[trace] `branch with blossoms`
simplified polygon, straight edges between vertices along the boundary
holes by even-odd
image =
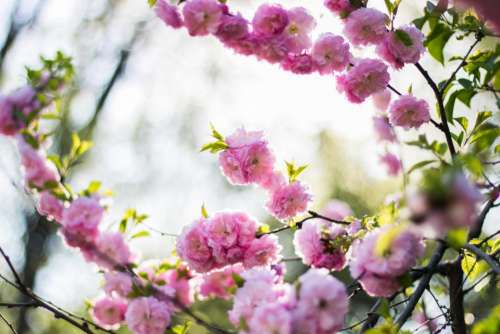
[[[78,251],[104,275],[102,295],[90,304],[92,321],[75,316],[45,301],[24,287],[8,256],[0,249],[16,281],[0,277],[31,299],[31,303],[4,303],[6,307],[42,307],[85,333],[92,333],[90,327],[110,333],[124,325],[135,334],[187,333],[189,326],[176,318],[189,318],[209,332],[218,333],[280,334],[327,333],[356,329],[372,333],[395,333],[408,327],[410,318],[432,330],[433,320],[445,318],[439,330],[451,326],[454,333],[465,333],[464,296],[485,279],[498,274],[497,239],[494,235],[480,239],[486,217],[497,204],[499,190],[486,175],[488,162],[499,147],[494,144],[500,129],[491,121],[493,112],[476,112],[473,126],[467,117],[454,114],[457,100],[470,107],[473,96],[484,87],[499,84],[491,67],[500,57],[499,48],[472,53],[478,42],[474,42],[465,55],[451,60],[461,60],[450,76],[440,82],[418,63],[426,51],[441,63],[445,62],[443,49],[453,34],[476,35],[477,40],[491,36],[490,27],[473,16],[442,4],[427,4],[423,15],[410,25],[394,26],[401,1],[386,1],[387,14],[368,6],[366,1],[328,0],[324,3],[344,25],[344,38],[326,31],[313,42],[310,35],[315,27],[315,18],[303,7],[287,9],[277,4],[260,5],[251,22],[216,0],[189,0],[175,6],[160,0],[150,2],[159,17],[171,28],[186,28],[190,36],[214,36],[227,47],[242,55],[253,56],[295,74],[336,75],[337,89],[356,105],[372,97],[378,112],[374,122],[377,139],[386,149],[381,161],[394,177],[402,172],[402,162],[391,151],[399,143],[397,130],[419,130],[418,138],[405,144],[417,147],[433,155],[434,159],[419,161],[406,172],[405,182],[413,171],[422,170],[414,191],[391,199],[374,214],[357,218],[346,203],[334,200],[318,212],[310,210],[314,193],[300,178],[306,167],[287,162],[282,171],[263,132],[239,128],[226,137],[211,126],[213,140],[200,149],[217,155],[222,175],[234,186],[256,186],[264,190],[268,199],[264,209],[281,225],[273,231],[245,212],[226,210],[210,213],[203,207],[199,216],[176,237],[176,252],[171,258],[144,262],[131,250],[131,241],[158,230],[145,223],[149,216],[129,208],[119,223],[106,226],[107,194],[96,180],[78,192],[65,182],[67,174],[92,145],[73,134],[71,150],[63,156],[47,155],[49,134],[42,132],[41,121],[59,119],[52,107],[73,73],[69,59],[60,53],[54,59],[42,59],[43,67],[39,70],[28,69],[28,86],[0,98],[0,133],[11,138],[18,146],[27,190],[36,198],[38,212],[57,225],[66,245]],[[431,119],[429,103],[413,94],[411,88],[405,95],[390,85],[390,70],[403,70],[407,64],[414,64],[434,93],[440,122]],[[275,234],[285,230],[292,231],[296,256],[309,269],[295,281],[286,281],[280,242]],[[223,328],[194,311],[197,301],[214,299],[233,301],[227,315],[231,328]],[[351,297],[362,291],[377,300],[364,320],[345,326]],[[449,289],[449,307],[442,306],[435,294],[436,274],[447,277]],[[430,122],[444,134],[444,140],[429,141],[420,128]],[[440,310],[439,316],[431,316],[422,298],[427,290]],[[331,274],[348,268],[354,282],[347,287]],[[373,47],[377,58],[356,58],[356,49]],[[475,185],[484,178],[489,185],[480,189]],[[449,261],[442,260],[452,252],[458,253]],[[466,280],[475,283],[464,288]],[[465,77],[457,78],[463,69]],[[477,206],[485,201],[482,211]],[[433,253],[427,260],[426,251]]]

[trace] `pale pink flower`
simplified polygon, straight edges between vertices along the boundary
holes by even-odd
[[[305,8],[301,7],[294,7],[288,11],[288,24],[284,30],[284,34],[289,37],[288,41],[289,45],[289,51],[295,53],[299,53],[310,48],[312,43],[310,37],[310,33],[316,27],[316,22],[314,18]]]
[[[311,55],[303,53],[305,54],[289,54],[284,60],[281,64],[282,68],[293,73],[298,74],[308,74],[312,73],[315,69],[314,63]]]
[[[313,46],[311,56],[320,74],[326,75],[338,71],[344,70],[349,63],[351,56],[348,45],[341,36],[338,36],[331,33],[324,33],[316,40]]]
[[[278,4],[262,4],[257,10],[254,16],[252,21],[253,31],[260,35],[265,36],[273,36],[281,34],[284,30],[288,24],[289,20],[287,11],[282,7]]]
[[[40,194],[40,196],[37,207],[38,212],[42,215],[46,216],[50,219],[52,219],[60,223],[62,220],[62,215],[64,208],[63,203],[48,191],[45,191]]]
[[[324,269],[311,269],[299,278],[300,286],[299,286],[297,306],[293,314],[294,328],[304,328],[304,322],[309,329],[309,333],[316,334],[334,333],[343,327],[345,317],[348,311],[349,306],[347,292],[343,284],[338,280],[332,276],[330,276],[328,271]]]
[[[165,0],[157,0],[156,4],[154,9],[156,14],[166,25],[171,27],[177,29],[183,26],[183,22],[177,7],[170,4]]]
[[[33,148],[22,139],[18,140],[18,146],[21,157],[21,162],[24,168],[26,184],[28,185],[33,185],[37,187],[43,188],[46,182],[53,182],[59,180],[59,176],[54,165],[48,161],[42,151],[38,151]]]
[[[292,218],[306,211],[309,203],[313,199],[307,188],[300,181],[296,181],[290,184],[286,184],[276,189],[271,195],[270,199],[266,205],[267,210],[274,216],[279,219],[283,220]]]
[[[331,199],[325,206],[321,211],[322,215],[329,218],[341,221],[347,217],[353,215],[353,212],[350,206],[345,202],[335,199]]]
[[[87,250],[83,250],[83,254],[87,261],[93,262],[102,268],[111,269],[128,265],[132,260],[132,255],[127,244],[124,239],[122,234],[117,232],[104,232],[99,235],[95,242],[95,248]]]
[[[159,286],[160,290],[165,285],[173,291],[175,295],[175,299],[185,306],[189,306],[193,301],[193,297],[192,290],[190,284],[190,280],[192,277],[192,275],[188,268],[184,265],[180,265],[179,267],[159,274],[154,280],[155,284]]]
[[[64,209],[62,217],[62,223],[63,225],[62,232],[68,245],[74,247],[88,248],[96,239],[98,235],[98,227],[104,213],[104,209],[99,203],[98,199],[89,197],[80,197],[72,202],[70,206]]]
[[[352,4],[350,0],[325,0],[324,5],[332,12],[338,15],[342,18],[348,17],[349,13],[350,13],[356,9]]]
[[[388,108],[389,105],[391,101],[391,92],[387,89],[386,89],[372,95],[372,100],[375,107],[377,109],[382,112],[385,112]]]
[[[189,0],[185,2],[182,12],[184,19],[184,23],[187,28],[190,35],[193,36],[203,36],[212,33],[216,33],[222,18],[223,12],[222,6],[215,0]]]
[[[105,297],[95,302],[92,308],[92,318],[97,324],[102,326],[107,329],[115,329],[119,328],[120,324],[125,320],[125,313],[127,309],[127,303],[124,299]]]
[[[406,64],[414,64],[418,62],[421,56],[425,51],[424,45],[423,44],[424,36],[420,30],[413,26],[408,25],[394,31],[388,32],[382,42],[377,47],[377,52],[379,56],[389,63],[395,68],[398,69],[402,68]]]
[[[0,133],[6,135],[14,135],[27,126],[22,118],[26,118],[39,106],[39,102],[35,99],[36,91],[30,86],[25,86],[12,92],[7,96],[0,95]]]
[[[388,116],[374,116],[373,119],[373,126],[375,131],[376,137],[379,142],[390,142],[392,143],[397,141],[397,139],[395,131],[391,124],[390,124]]]
[[[334,246],[336,241],[346,236],[347,234],[346,230],[341,227],[333,225],[332,223],[324,223],[318,220],[313,221],[308,221],[303,224],[301,229],[295,232],[293,242],[297,255],[302,258],[304,264],[318,268],[325,268],[336,271],[341,270],[345,267],[346,261],[346,250]]]
[[[399,175],[402,170],[402,164],[399,158],[395,155],[389,152],[387,152],[380,156],[380,162],[385,166],[387,173],[391,176],[395,176]]]
[[[240,288],[237,291],[234,298],[233,307],[228,313],[230,321],[236,326],[239,326],[242,320],[248,322],[252,317],[257,307],[261,305],[278,302],[286,295],[286,291],[283,285],[276,283],[276,276],[272,271],[263,269],[252,269],[243,273],[244,285]]]
[[[351,103],[361,103],[368,97],[373,94],[381,91],[387,87],[390,77],[387,66],[382,61],[371,59],[362,59],[350,69],[347,73],[337,77],[337,88],[339,92],[344,92]]]
[[[254,239],[247,250],[245,251],[243,265],[244,263],[245,268],[250,268],[258,266],[265,266],[277,261],[279,258],[279,254],[281,247],[278,242],[276,236],[272,235],[265,235],[258,238]]]
[[[272,173],[275,159],[273,154],[269,148],[267,142],[263,137],[262,132],[250,131],[241,128],[225,139],[229,147],[219,154],[219,161],[222,172],[232,184],[243,185],[251,183],[258,183]]]
[[[456,5],[462,9],[473,8],[477,13],[482,20],[487,21],[496,32],[500,34],[500,8],[497,0],[455,0]]]
[[[135,334],[163,334],[170,323],[173,310],[168,304],[160,301],[153,297],[141,297],[131,301],[127,309],[125,317],[128,328],[130,330]]]
[[[376,9],[370,8],[360,8],[350,13],[345,21],[344,32],[345,35],[353,45],[358,46],[362,45],[377,44],[383,40],[387,30],[386,23],[388,19],[386,15]]]
[[[271,304],[264,304],[257,307],[252,317],[248,323],[249,330],[249,334],[262,334],[266,333],[281,334],[292,334],[292,320],[290,311],[283,305],[279,303],[273,303]]]
[[[191,268],[199,272],[209,272],[214,266],[214,260],[212,254],[212,250],[210,249],[206,235],[206,227],[207,221],[203,218],[192,223],[184,228],[181,234],[177,239],[177,243],[176,247],[178,256],[185,261],[186,261]]]
[[[286,183],[286,179],[283,175],[282,173],[275,171],[272,173],[270,173],[265,176],[259,183],[260,186],[264,189],[272,193],[273,192],[277,189],[285,185]]]
[[[288,42],[288,37],[283,35],[278,35],[280,36],[261,37],[259,41],[259,46],[257,50],[257,55],[258,59],[267,61],[272,64],[281,62],[286,58],[290,51],[290,45]]]
[[[104,276],[105,281],[104,290],[107,294],[111,296],[114,294],[116,294],[121,297],[127,297],[132,290],[132,280],[129,274],[121,272],[117,272],[113,271],[114,272],[106,272]]]
[[[220,40],[228,46],[231,47],[240,40],[241,40],[249,36],[249,22],[244,18],[240,15],[223,14],[220,24],[217,31],[215,35]]]
[[[416,264],[417,258],[423,255],[424,247],[421,237],[411,229],[406,227],[391,225],[384,225],[383,227],[369,232],[362,240],[356,240],[353,244],[353,250],[350,265],[351,276],[359,280],[364,290],[371,296],[378,296],[389,297],[397,291],[400,287],[397,279],[404,274]]]
[[[7,136],[11,135],[15,135],[18,131],[24,127],[24,123],[14,117],[14,109],[12,104],[9,100],[7,96],[0,95],[0,133]]]
[[[236,244],[238,240],[239,228],[241,224],[241,220],[250,224],[255,224],[248,216],[242,213],[220,212],[210,218],[206,231],[209,246],[218,246],[226,248],[230,248]]]
[[[232,266],[228,266],[224,268],[219,270],[215,270],[203,275],[201,279],[201,283],[199,287],[200,293],[203,297],[210,297],[214,298],[229,299],[232,295],[231,291],[237,287],[236,283],[234,280],[234,275],[239,275],[242,271],[241,265],[234,265]]]
[[[429,106],[425,100],[418,99],[411,95],[403,95],[393,102],[390,108],[389,113],[391,124],[395,126],[400,126],[407,130],[411,128],[419,128],[421,125],[430,121]]]

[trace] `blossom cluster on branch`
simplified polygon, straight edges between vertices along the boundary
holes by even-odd
[[[366,1],[327,0],[324,5],[342,20],[345,38],[325,32],[314,42],[310,36],[316,22],[304,7],[286,9],[277,4],[261,4],[251,21],[231,12],[228,6],[213,0],[186,0],[181,10],[163,0],[151,1],[158,16],[171,28],[185,27],[192,36],[213,35],[226,46],[241,54],[255,56],[295,73],[337,74],[337,88],[353,103],[360,103],[371,96],[378,113],[373,119],[376,138],[386,149],[381,159],[392,176],[402,172],[402,162],[388,147],[400,145],[395,128],[418,130],[425,123],[432,122],[445,136],[447,142],[429,141],[423,133],[409,144],[432,153],[437,159],[420,161],[406,173],[405,178],[415,169],[425,168],[414,188],[390,199],[373,215],[356,216],[347,203],[337,200],[327,202],[320,214],[309,210],[313,197],[312,190],[298,178],[307,167],[285,162],[286,172],[280,171],[274,154],[263,132],[239,128],[227,137],[211,127],[213,140],[200,149],[217,155],[221,173],[233,186],[256,186],[264,189],[268,198],[265,209],[280,227],[274,230],[244,212],[224,209],[210,214],[205,208],[177,237],[175,254],[168,259],[143,261],[130,247],[129,240],[149,234],[145,230],[137,231],[148,217],[132,209],[127,210],[118,225],[107,225],[108,194],[100,190],[100,182],[92,182],[78,193],[66,182],[68,173],[92,145],[73,134],[71,149],[63,156],[50,155],[50,134],[44,133],[41,122],[58,120],[56,104],[73,73],[70,59],[59,52],[54,59],[42,59],[43,66],[40,70],[27,69],[28,85],[0,98],[0,133],[17,143],[26,188],[35,197],[38,212],[56,225],[67,246],[79,251],[87,261],[96,265],[103,277],[102,295],[92,302],[91,317],[99,327],[110,332],[125,324],[133,334],[185,333],[187,326],[177,323],[176,315],[188,316],[211,332],[253,334],[326,334],[354,328],[362,324],[364,329],[374,326],[378,318],[377,308],[385,300],[384,325],[371,333],[396,333],[414,311],[425,290],[432,291],[431,280],[436,271],[450,279],[450,310],[455,316],[458,307],[451,288],[461,284],[458,296],[464,296],[462,268],[469,268],[471,256],[498,275],[498,234],[478,240],[486,215],[496,204],[500,190],[485,174],[484,163],[476,157],[488,158],[491,151],[498,153],[498,127],[489,121],[492,112],[477,112],[474,127],[470,130],[468,118],[453,115],[455,99],[468,104],[477,91],[496,84],[494,74],[482,76],[500,56],[500,49],[477,58],[468,52],[451,78],[437,84],[418,63],[426,48],[438,60],[443,55],[434,49],[433,38],[454,26],[467,34],[474,32],[479,41],[488,31],[481,22],[462,18],[446,5],[429,6],[415,24],[394,28],[394,20],[400,1],[387,1],[388,15],[367,6]],[[402,94],[390,85],[389,65],[399,71],[406,64],[414,64],[435,93],[440,123],[431,120],[429,103],[408,93]],[[191,308],[198,300],[221,299],[232,301],[227,317],[233,328],[227,331],[197,315]],[[286,269],[277,233],[291,230],[296,255],[308,269],[293,282],[285,281]],[[351,296],[362,289],[367,295],[380,298],[365,320],[345,328]],[[397,319],[393,321],[388,303],[416,282],[420,280]],[[350,43],[356,47],[374,46],[379,59],[358,59],[352,55]],[[332,274],[347,267],[354,281],[348,288]],[[447,247],[460,251],[457,259],[451,262],[441,262]],[[436,10],[451,16],[454,21],[437,22]],[[441,29],[426,36],[420,31],[427,20],[432,29]],[[474,78],[454,80],[462,68]],[[453,328],[464,328],[465,320],[453,319]],[[456,85],[456,81],[465,88],[447,95]],[[427,264],[426,252],[434,252]],[[487,199],[480,213],[478,204]],[[463,130],[449,129],[455,123]],[[423,309],[424,322],[430,322]],[[444,310],[442,316],[451,318]]]

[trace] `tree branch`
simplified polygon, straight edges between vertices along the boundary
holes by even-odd
[[[17,333],[12,324],[4,317],[2,313],[0,313],[0,318],[7,326],[13,334],[17,334]]]
[[[479,258],[483,260],[488,263],[488,264],[492,269],[495,274],[500,274],[500,267],[497,260],[488,254],[484,252],[478,247],[474,245],[470,244],[466,244],[463,248],[468,250],[473,253]]]

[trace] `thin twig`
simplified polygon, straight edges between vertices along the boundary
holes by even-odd
[[[17,333],[12,324],[4,317],[2,313],[0,313],[0,318],[7,326],[13,334],[17,334]]]

